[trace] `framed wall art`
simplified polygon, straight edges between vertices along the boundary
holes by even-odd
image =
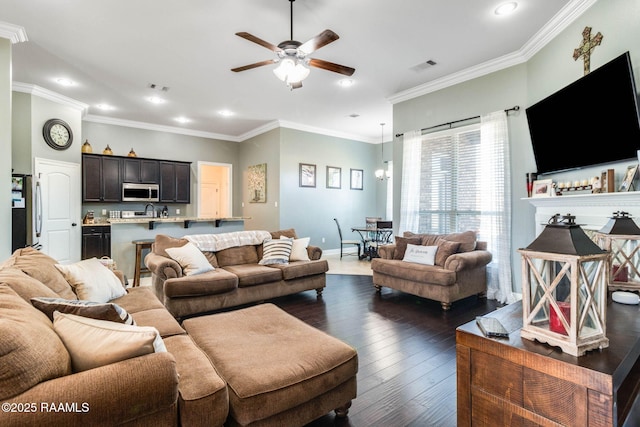
[[[316,164],[311,164],[299,163],[299,187],[316,187]]]
[[[363,190],[363,170],[361,169],[350,169],[350,189],[355,190]]]
[[[251,203],[266,203],[266,172],[267,164],[265,163],[248,167],[248,179],[249,201]]]
[[[631,191],[632,188],[634,188],[634,181],[638,168],[637,164],[628,167],[622,182],[620,186],[618,191],[621,192]]]
[[[327,166],[326,169],[326,188],[337,189],[341,189],[341,168],[337,167]]]
[[[533,182],[532,195],[533,198],[540,197],[549,197],[553,195],[552,190],[553,192],[553,183],[551,179],[546,179],[542,180],[537,180]]]

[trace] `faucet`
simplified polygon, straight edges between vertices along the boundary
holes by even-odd
[[[148,213],[149,208],[151,208],[151,217],[155,217],[155,208],[153,204],[154,203],[148,203],[145,207],[145,216],[149,216]]]

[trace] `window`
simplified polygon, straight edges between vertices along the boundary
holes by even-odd
[[[420,171],[420,193],[417,228],[418,233],[444,234],[459,231],[480,229],[480,202],[481,198],[480,183],[480,128],[479,124],[423,136],[421,144]]]
[[[400,200],[401,205],[399,231],[410,231],[418,233],[444,234],[469,230],[477,231],[478,239],[487,242],[488,250],[493,254],[493,260],[489,267],[489,283],[487,296],[505,302],[514,302],[511,286],[510,201],[509,146],[506,113],[501,111],[483,116],[480,121],[469,125],[423,135],[420,131],[405,132],[403,140],[402,188]]]

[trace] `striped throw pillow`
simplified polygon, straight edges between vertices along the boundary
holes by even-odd
[[[288,264],[293,244],[293,239],[271,239],[263,241],[263,257],[258,263],[262,265],[279,264]]]

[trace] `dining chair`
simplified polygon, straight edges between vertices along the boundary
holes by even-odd
[[[361,250],[361,246],[362,242],[359,240],[352,240],[344,239],[343,236],[341,228],[339,222],[336,218],[332,219],[334,220],[337,226],[340,239],[340,259],[342,259],[343,253],[343,248],[346,244],[348,246],[353,245],[357,246],[357,255],[359,259],[360,257]]]

